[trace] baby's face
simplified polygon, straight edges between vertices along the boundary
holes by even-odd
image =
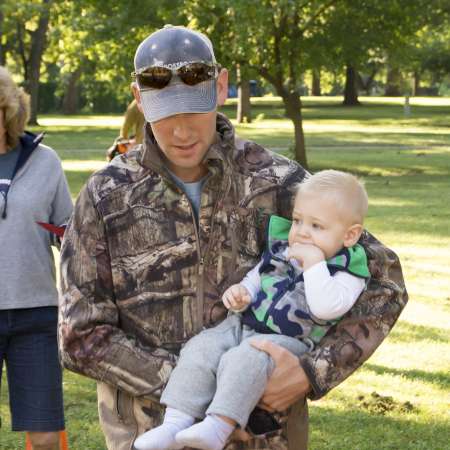
[[[351,224],[344,222],[337,208],[332,200],[325,197],[307,192],[303,192],[296,197],[293,213],[293,221],[288,238],[290,247],[295,243],[307,244],[311,244],[321,249],[327,259],[332,257],[345,246],[346,234]]]

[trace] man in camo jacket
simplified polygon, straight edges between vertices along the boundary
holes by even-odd
[[[134,93],[147,121],[144,145],[117,158],[92,176],[81,191],[64,239],[61,256],[62,296],[60,308],[59,336],[62,361],[67,368],[97,380],[100,419],[109,450],[131,450],[136,436],[160,423],[163,410],[158,403],[158,397],[170,374],[182,344],[203,328],[219,323],[227,315],[220,299],[224,290],[242,278],[257,262],[265,245],[265,230],[271,214],[290,217],[297,184],[308,174],[298,164],[250,142],[238,139],[230,122],[215,110],[225,101],[227,92],[227,72],[216,63],[211,43],[204,35],[182,27],[167,26],[145,39],[136,51]],[[392,328],[407,300],[398,257],[365,231],[360,242],[366,249],[371,276],[367,289],[338,325],[331,329],[315,350],[298,358],[274,344],[260,347],[274,358],[276,368],[262,400],[263,405],[281,413],[282,431],[274,437],[231,442],[226,449],[258,448],[295,450],[307,448],[307,412],[305,398],[319,399],[344,380],[370,356]]]

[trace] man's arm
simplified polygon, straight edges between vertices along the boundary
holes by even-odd
[[[127,336],[120,327],[119,311],[115,303],[109,255],[103,222],[96,209],[87,185],[81,192],[64,237],[61,253],[61,278],[62,296],[60,304],[59,336],[60,352],[63,364],[69,369],[120,388],[133,395],[155,394],[167,380],[175,360],[174,356],[162,349],[141,348],[133,337]]]
[[[312,352],[306,353],[299,359],[281,347],[267,341],[252,342],[253,346],[267,353],[274,359],[276,367],[269,381],[261,403],[266,409],[282,411],[307,394],[312,399],[319,399],[343,381],[365,362],[381,343],[394,325],[406,303],[408,298],[398,257],[365,231],[359,243],[365,247],[372,277],[368,287],[348,313],[336,326],[332,328]]]
[[[309,397],[313,399],[320,398],[343,381],[367,360],[389,333],[407,302],[408,297],[404,283],[400,262],[396,254],[384,246],[368,233],[364,232],[360,240],[367,253],[371,278],[367,288],[344,318],[334,327],[328,333],[312,352],[304,354],[300,359],[300,363],[308,378],[312,387]]]

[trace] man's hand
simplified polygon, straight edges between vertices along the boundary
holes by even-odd
[[[245,442],[251,439],[252,436],[247,432],[244,430],[240,428],[236,428],[233,432],[231,436],[231,441],[243,441]]]
[[[275,364],[275,369],[269,380],[259,406],[269,411],[283,411],[306,395],[311,390],[311,386],[307,377],[296,356],[282,347],[268,340],[252,340],[251,345],[256,348],[267,353],[273,360]]]
[[[312,244],[307,244],[295,243],[289,247],[287,255],[288,259],[292,258],[296,259],[304,270],[306,270],[319,262],[325,260],[325,256],[322,250],[316,246]]]
[[[240,312],[246,309],[249,304],[250,304],[251,300],[250,294],[244,286],[240,284],[236,284],[231,286],[227,289],[223,295],[222,300],[226,308],[231,310],[235,312]]]

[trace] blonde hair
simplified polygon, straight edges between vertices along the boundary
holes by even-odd
[[[322,196],[332,201],[337,207],[340,213],[345,220],[349,220],[352,224],[362,224],[368,208],[368,198],[367,193],[361,181],[351,174],[335,170],[323,170],[311,176],[299,185],[298,194],[309,193],[315,195]]]
[[[22,89],[18,87],[5,67],[0,66],[0,109],[3,110],[4,120],[4,127],[6,131],[6,143],[8,150],[13,148],[19,143],[19,138],[23,133],[29,118],[30,109],[29,102],[29,97]]]

